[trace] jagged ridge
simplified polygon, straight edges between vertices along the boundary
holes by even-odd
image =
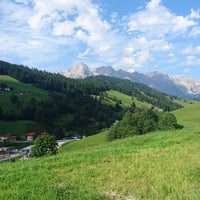
[[[60,73],[65,76],[71,78],[85,78],[89,76],[103,75],[113,77],[130,80],[134,82],[143,83],[157,90],[157,91],[166,93],[166,94],[175,96],[183,98],[193,98],[200,99],[200,80],[194,80],[190,78],[176,78],[172,76],[158,72],[153,72],[146,74],[147,75],[138,72],[134,72],[132,73],[119,69],[121,70],[116,70],[112,67],[111,66],[105,67],[105,66],[97,68],[96,70],[92,71],[91,71],[87,65],[81,62],[77,64],[68,70],[61,72]]]

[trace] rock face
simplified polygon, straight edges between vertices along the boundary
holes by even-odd
[[[91,71],[87,65],[81,62],[82,63],[77,64],[70,69],[65,71],[62,71],[61,74],[67,77],[72,78],[85,78],[89,76],[105,75],[106,76],[115,77],[123,79],[127,79],[132,81],[134,82],[143,83],[150,87],[154,88],[158,91],[171,95],[183,98],[193,98],[200,99],[200,80],[195,80],[188,78],[176,78],[172,76],[158,72],[153,72],[146,74],[147,75],[141,73],[135,72],[131,73],[123,70],[116,70],[111,67],[112,66],[104,67],[100,67],[93,71]]]
[[[88,77],[88,76],[92,75],[92,74],[88,66],[82,62],[80,63],[79,63],[72,67],[71,69],[60,72],[63,75],[69,78],[75,78],[79,79]]]

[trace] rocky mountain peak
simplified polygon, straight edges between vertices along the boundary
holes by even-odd
[[[81,62],[75,65],[71,68],[68,70],[62,71],[61,74],[69,78],[79,78],[77,79],[85,78],[91,75],[92,75],[92,73],[89,68],[85,63]]]

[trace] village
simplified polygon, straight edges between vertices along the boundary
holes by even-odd
[[[17,135],[10,133],[0,136],[0,145],[1,143],[0,150],[0,162],[7,161],[14,161],[14,159],[18,158],[24,160],[29,158],[31,150],[33,147],[34,146],[33,143],[35,139],[38,135],[35,133],[37,132],[30,132],[26,134],[24,138],[18,137]],[[61,140],[57,140],[57,147],[60,148],[63,144],[71,142],[80,139],[80,137],[76,136],[71,136],[69,137],[64,138]],[[22,144],[26,143],[25,147],[20,149],[15,147],[16,145],[21,143]],[[45,131],[46,132],[41,132],[39,135],[48,135],[49,133]]]

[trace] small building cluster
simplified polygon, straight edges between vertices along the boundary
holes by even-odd
[[[10,133],[2,136],[0,136],[0,140],[3,142],[7,142],[12,143],[16,142],[17,138],[18,137],[14,134]]]
[[[0,136],[0,142],[14,143],[18,141],[18,139],[21,140],[18,136],[17,138],[17,135],[10,133]],[[26,134],[26,139],[24,139],[30,142],[34,141],[34,139],[35,139],[37,135],[36,132],[30,132]],[[41,132],[40,135],[48,135],[48,132],[44,131],[45,132]]]
[[[24,135],[26,136],[23,138],[21,138],[14,134],[10,133],[0,136],[0,142],[4,144],[0,146],[4,146],[5,147],[0,147],[0,162],[9,160],[15,157],[15,156],[18,157],[23,156],[24,158],[28,158],[30,153],[33,146],[33,144],[32,143],[37,136],[36,132],[30,132]],[[19,150],[12,146],[11,145],[11,144],[16,143],[22,143],[27,142],[27,143],[28,146],[24,148],[19,151]],[[48,132],[46,131],[42,132],[38,135],[48,135]]]

